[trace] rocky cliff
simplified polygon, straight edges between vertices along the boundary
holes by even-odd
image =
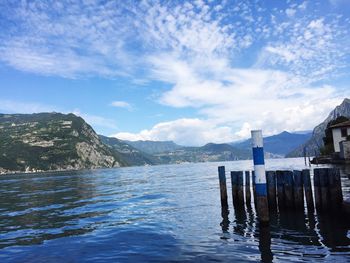
[[[342,116],[350,118],[350,99],[346,98],[345,97],[344,101],[333,110],[330,113],[326,119],[321,123],[314,128],[311,138],[305,143],[301,145],[294,150],[287,154],[287,157],[299,157],[303,156],[303,151],[304,147],[306,147],[308,154],[312,156],[320,153],[320,148],[323,147],[323,138],[325,135],[325,130],[329,122],[336,119],[337,117]]]
[[[0,172],[28,172],[58,170],[70,170],[87,169],[107,167],[118,167],[124,165],[117,154],[104,144],[92,128],[83,119],[72,114],[50,113],[40,113],[36,114],[0,114]]]

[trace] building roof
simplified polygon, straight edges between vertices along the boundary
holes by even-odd
[[[350,120],[348,121],[347,121],[340,123],[330,126],[330,128],[339,128],[346,127],[350,127]]]

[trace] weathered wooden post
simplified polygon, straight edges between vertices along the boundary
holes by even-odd
[[[314,206],[312,190],[311,184],[310,171],[311,170],[305,169],[303,170],[302,171],[302,177],[305,194],[306,204],[307,202],[307,208],[309,212],[313,212],[314,210]]]
[[[267,195],[266,179],[265,168],[264,156],[263,143],[262,130],[254,130],[250,132],[252,136],[253,157],[255,176],[255,182],[257,201],[257,212],[259,220],[263,223],[269,223],[269,215]]]
[[[267,183],[268,187],[267,186],[268,194],[268,201],[269,209],[275,211],[277,207],[276,194],[276,173],[273,171],[267,171],[266,174]]]
[[[341,182],[340,173],[339,169],[333,168],[329,168],[328,171],[329,179],[330,201],[334,209],[338,209],[341,207],[343,200],[342,190],[341,186]]]
[[[293,179],[293,172],[291,171],[284,171],[284,175],[283,173],[284,178],[284,182],[285,200],[285,204],[287,208],[293,208],[294,206],[294,199],[293,188],[294,184]]]
[[[257,206],[257,201],[256,192],[255,177],[255,173],[256,172],[252,171],[252,181],[253,189],[254,205],[256,209]]]
[[[300,171],[295,170],[293,171],[294,183],[294,199],[295,207],[298,209],[303,209],[304,207],[304,197],[302,179],[302,172]]]
[[[320,210],[321,208],[321,200],[320,183],[320,168],[316,168],[315,170],[314,168],[314,187],[315,205],[317,210]]]
[[[233,171],[231,171],[231,178],[232,194],[232,198],[233,204],[235,207],[238,203],[238,177],[237,172]]]
[[[324,169],[320,169],[319,178],[320,183],[321,199],[322,209],[326,212],[329,206],[329,190],[328,175],[327,168],[322,168]]]
[[[284,184],[284,179],[283,177],[284,171],[276,171],[277,187],[277,188],[278,206],[279,210],[283,210],[285,206],[285,201]]]
[[[218,169],[219,176],[220,188],[221,200],[221,204],[222,208],[228,208],[227,194],[226,179],[225,170],[225,166],[219,166]]]
[[[251,206],[251,198],[250,181],[250,173],[249,171],[245,171],[245,190],[246,204],[247,206]]]
[[[244,206],[244,191],[243,187],[244,183],[243,175],[243,171],[239,171],[237,172],[238,180],[238,184],[237,182],[238,188],[238,205],[240,206]]]

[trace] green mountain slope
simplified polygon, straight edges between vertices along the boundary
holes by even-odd
[[[42,171],[55,170],[78,169],[85,169],[105,167],[117,167],[125,164],[118,155],[100,141],[99,137],[91,127],[83,119],[72,114],[48,113],[41,113],[37,114],[0,114],[0,172],[25,171]]]
[[[117,152],[122,160],[127,164],[131,166],[138,165],[136,166],[147,165],[151,165],[158,164],[159,160],[153,156],[149,154],[143,152],[135,148],[129,144],[124,141],[120,140],[116,138],[108,137],[101,135],[99,135],[100,138],[102,142],[111,148],[112,150]]]

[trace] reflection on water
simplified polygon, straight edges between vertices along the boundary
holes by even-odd
[[[248,239],[254,237],[258,239],[262,262],[272,262],[275,254],[275,258],[280,260],[289,258],[290,256],[322,258],[329,255],[325,248],[329,248],[331,252],[335,252],[339,255],[343,255],[342,260],[350,260],[350,240],[348,234],[350,227],[349,219],[343,213],[327,214],[323,213],[319,215],[300,212],[285,211],[270,214],[270,225],[260,225],[257,220],[251,209],[245,209],[241,207],[240,209],[235,209],[235,221],[231,225],[228,217],[228,213],[223,212],[222,231],[226,234],[231,228],[233,233]],[[310,252],[306,248],[310,246],[314,246],[315,250]],[[293,250],[289,249],[293,246]]]
[[[250,204],[233,207],[231,199],[229,209],[221,210],[217,173],[217,166],[225,165],[228,170],[245,170],[252,169],[251,160],[237,162],[192,164],[129,168],[63,173],[1,176],[0,184],[0,262],[75,262],[79,261],[108,262],[183,262],[190,261],[243,262],[250,261],[254,262],[317,261],[330,261],[343,262],[350,261],[349,219],[334,212],[319,214],[303,211],[270,213],[270,226],[262,226],[257,221],[253,197]],[[267,160],[267,168],[271,170],[284,169],[304,169],[303,159],[288,159],[286,160]],[[345,196],[350,191],[348,172],[345,168],[341,170]]]
[[[231,227],[233,233],[246,238],[256,237],[258,239],[262,262],[273,262],[274,254],[276,259],[288,259],[290,255],[302,257],[306,256],[318,258],[322,258],[328,256],[328,252],[323,249],[328,247],[331,252],[335,252],[343,256],[342,261],[350,260],[350,241],[348,233],[350,229],[350,224],[349,217],[340,211],[334,211],[331,213],[323,213],[319,214],[307,213],[306,206],[304,211],[293,211],[283,210],[280,212],[270,212],[270,225],[260,225],[251,206],[246,207],[238,206],[234,209],[235,221],[231,225],[228,216],[228,210],[223,210],[222,215],[223,219],[222,224],[223,233],[227,233]],[[308,246],[314,246],[316,253],[310,252],[304,248]],[[293,251],[287,248],[293,245]],[[280,242],[280,246],[275,244]],[[273,249],[270,248],[273,243]]]

